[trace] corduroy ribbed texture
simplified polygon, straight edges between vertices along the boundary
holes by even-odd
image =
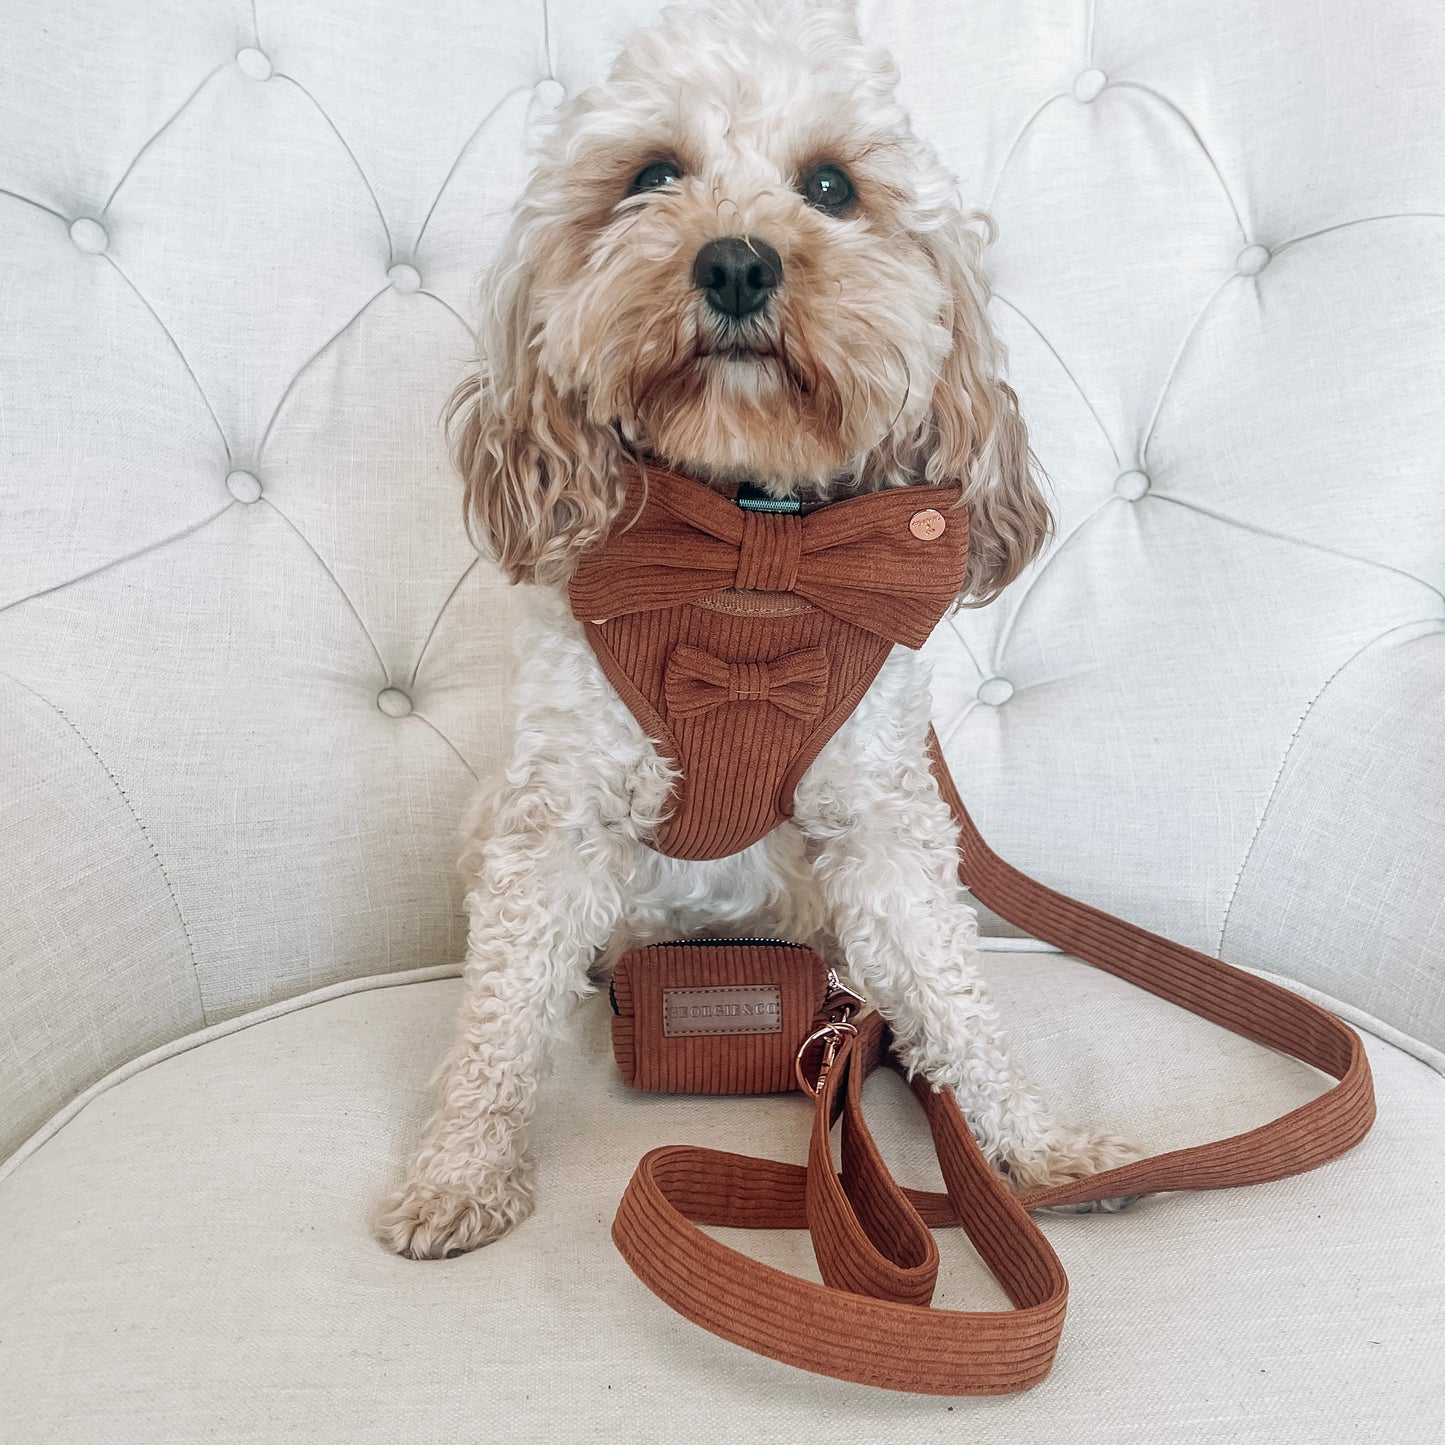
[[[951,1093],[915,1089],[934,1133],[948,1194],[943,1219],[926,1220],[889,1175],[861,1118],[861,1083],[873,1062],[892,1062],[881,1017],[870,1014],[831,1072],[815,1109],[808,1168],[702,1148],[669,1145],[645,1155],[623,1197],[613,1227],[613,1239],[638,1277],[666,1303],[712,1332],[761,1354],[814,1372],[879,1387],[943,1395],[1006,1393],[1029,1387],[1048,1374],[1062,1330],[1069,1283],[1054,1251],[980,1154]],[[929,1308],[940,1260],[928,1223],[960,1224],[1014,1304],[1014,1310],[969,1312]],[[823,1285],[769,1267],[701,1232],[697,1225],[811,1229]],[[829,1144],[830,1121],[841,1107],[845,1169],[843,1178],[833,1172]]]
[[[890,1389],[950,1395],[997,1394],[1028,1388],[1048,1375],[1062,1333],[1068,1281],[1054,1252],[1024,1210],[1148,1192],[1224,1188],[1299,1174],[1337,1157],[1363,1138],[1374,1118],[1373,1083],[1360,1039],[1345,1023],[1297,995],[1042,886],[1005,863],[987,847],[962,804],[935,737],[929,739],[935,777],[960,829],[960,878],[983,904],[1063,950],[1244,1036],[1292,1055],[1340,1080],[1321,1096],[1260,1128],[1201,1146],[1174,1151],[1015,1199],[985,1160],[951,1091],[911,1081],[932,1132],[947,1193],[902,1189],[886,1169],[862,1115],[862,1080],[880,1061],[898,1068],[883,1019],[872,1013],[844,1046],[816,1101],[807,1167],[676,1145],[652,1151],[641,1161],[614,1219],[613,1239],[637,1276],[666,1303],[724,1339],[813,1372]],[[930,1227],[960,1224],[1015,1306],[1014,1311],[970,1313],[929,1308],[939,1260]],[[701,1232],[700,1225],[810,1229],[823,1285],[763,1265]],[[836,1118],[842,1121],[842,1174],[834,1173],[829,1133]],[[628,1043],[639,1060],[658,1045],[641,1027]]]
[[[671,797],[671,811],[648,845],[658,851],[683,860],[717,858],[741,851],[790,816],[797,779],[857,704],[886,658],[891,644],[820,611],[778,616],[712,612],[699,604],[627,615],[586,629],[602,667],[645,730],[682,769]],[[666,699],[669,661],[680,648],[692,646],[734,664],[756,663],[816,647],[826,652],[828,660],[823,704],[818,716],[795,717],[766,701],[738,698],[706,711],[669,713]]]
[[[642,1091],[710,1094],[751,1094],[789,1091],[795,1088],[794,1061],[799,1045],[818,1024],[827,988],[828,964],[809,948],[781,943],[748,944],[683,941],[634,948],[616,962],[612,983],[614,1055],[625,1084]],[[664,991],[682,988],[705,989],[760,985],[778,988],[782,1014],[777,1032],[668,1037],[664,1029]]]
[[[791,815],[794,789],[808,765],[860,701],[894,643],[918,648],[958,595],[966,572],[968,528],[958,486],[907,487],[850,498],[801,516],[745,512],[724,493],[670,472],[634,467],[626,504],[610,537],[584,557],[571,583],[570,599],[606,674],[642,727],[681,772],[671,797],[671,811],[649,843],[657,851],[683,859],[718,858],[743,850]],[[926,511],[931,525],[911,526]]]

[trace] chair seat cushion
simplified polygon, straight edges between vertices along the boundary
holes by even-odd
[[[1445,1410],[1441,1347],[1445,1332],[1445,1079],[1397,1047],[1366,1037],[1380,1104],[1375,1131],[1352,1153],[1313,1174],[1246,1189],[1152,1197],[1117,1216],[1039,1216],[1071,1278],[1069,1315],[1054,1372],[1020,1397],[955,1400],[888,1394],[799,1373],[714,1338],[671,1313],[635,1280],[608,1240],[612,1212],[638,1157],[657,1143],[686,1141],[798,1160],[804,1151],[808,1108],[800,1096],[732,1099],[630,1095],[617,1081],[609,1053],[606,997],[589,1000],[544,1090],[535,1125],[540,1200],[535,1214],[497,1245],[453,1261],[416,1263],[388,1255],[370,1229],[376,1200],[393,1183],[431,1105],[427,1083],[448,1044],[461,982],[453,978],[376,987],[295,1007],[163,1059],[102,1093],[0,1183],[0,1437],[18,1442],[308,1441],[604,1440],[781,1441],[866,1432],[876,1442],[964,1439],[1095,1442],[1434,1441]],[[1319,1092],[1322,1077],[1064,957],[994,953],[986,967],[1021,1059],[1064,1115],[1120,1130],[1152,1152],[1247,1128]],[[886,1072],[869,1082],[869,1117],[904,1182],[938,1188],[916,1106]],[[938,1304],[960,1308],[1008,1307],[960,1232],[946,1232]],[[719,1232],[771,1262],[817,1277],[805,1237]]]

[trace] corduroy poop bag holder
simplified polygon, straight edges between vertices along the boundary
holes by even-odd
[[[885,1022],[812,950],[776,940],[692,939],[634,949],[617,961],[612,987],[614,1055],[627,1085],[649,1091],[742,1094],[799,1089],[814,1100],[806,1166],[686,1145],[655,1148],[641,1160],[616,1213],[612,1238],[636,1275],[667,1304],[710,1331],[760,1354],[824,1375],[890,1389],[944,1395],[1000,1394],[1029,1388],[1050,1371],[1064,1322],[1069,1281],[1028,1209],[1133,1195],[1239,1186],[1299,1174],[1339,1156],[1364,1136],[1374,1119],[1373,1081],[1359,1036],[1333,1015],[1291,992],[1045,887],[998,858],[977,833],[931,734],[931,769],[959,829],[959,878],[978,901],[1037,938],[1245,1037],[1309,1064],[1338,1081],[1315,1099],[1250,1132],[1128,1163],[1064,1185],[1014,1196],[984,1158],[951,1091],[909,1081],[930,1128],[946,1192],[900,1187],[885,1165],[862,1114],[862,1082],[875,1066],[899,1067]],[[654,473],[632,499],[628,520],[579,571],[571,601],[619,694],[685,774],[676,818],[652,846],[676,856],[717,857],[746,846],[788,816],[795,779],[865,691],[891,645],[918,646],[955,591],[967,535],[961,514],[940,512],[940,489],[902,488],[830,505],[810,516],[744,515],[754,499],[724,497],[685,478]],[[940,1261],[933,1229],[961,1226],[1014,1307],[973,1313],[930,1307]],[[700,1226],[809,1230],[822,1284],[767,1266],[707,1235]],[[760,728],[778,733],[768,770],[756,768]],[[833,1167],[831,1132],[840,1128],[841,1173]]]

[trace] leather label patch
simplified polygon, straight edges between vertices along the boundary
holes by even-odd
[[[663,989],[663,1033],[666,1038],[711,1035],[772,1034],[782,1033],[781,987],[773,984]]]

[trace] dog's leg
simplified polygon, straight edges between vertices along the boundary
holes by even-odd
[[[404,1188],[386,1202],[380,1226],[385,1241],[396,1251],[418,1259],[456,1255],[498,1238],[529,1213],[533,1203],[533,1173],[526,1149],[526,1131],[550,1047],[562,1033],[573,1002],[592,991],[586,973],[596,950],[605,945],[621,916],[619,891],[603,839],[544,828],[498,835],[487,845],[483,867],[467,903],[471,922],[457,1040],[434,1082],[441,1100],[426,1128],[423,1146],[409,1164]],[[507,811],[520,814],[536,807],[537,798],[517,794]]]
[[[562,1035],[573,1003],[593,991],[587,969],[623,921],[639,850],[638,829],[666,800],[670,780],[621,702],[607,689],[580,635],[542,632],[529,658],[530,680],[521,703],[515,748],[501,795],[478,803],[474,814],[483,822],[462,860],[470,878],[468,952],[457,1040],[434,1081],[441,1097],[400,1190],[385,1201],[377,1228],[394,1251],[417,1259],[457,1255],[498,1238],[531,1212],[533,1180],[526,1133],[550,1046]]]
[[[895,653],[860,708],[826,748],[798,788],[795,817],[812,843],[815,873],[850,972],[888,1020],[906,1070],[953,1089],[986,1156],[1018,1192],[1096,1173],[1135,1157],[1138,1152],[1116,1136],[1060,1124],[1013,1065],[996,1013],[977,970],[977,915],[958,895],[956,825],[933,780],[926,758],[927,694],[914,674],[915,659]],[[1124,1207],[1126,1201],[1114,1200],[1090,1207],[1102,1211]]]

